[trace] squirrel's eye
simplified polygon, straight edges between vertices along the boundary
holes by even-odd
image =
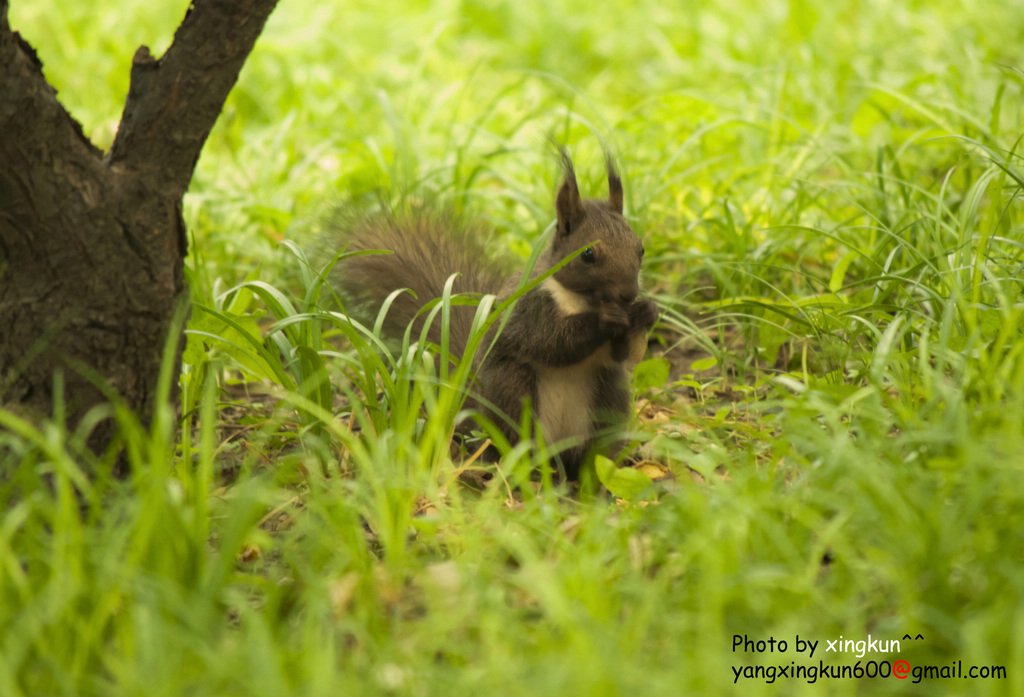
[[[587,263],[595,263],[595,254],[593,248],[587,248],[582,252],[580,256],[583,261]]]
[[[639,257],[642,259],[644,257],[645,253],[645,249],[642,243],[641,246]]]

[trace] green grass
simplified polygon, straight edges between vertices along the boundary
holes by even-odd
[[[0,412],[0,695],[649,694],[1024,694],[1024,348],[1022,176],[1024,7],[1007,2],[720,2],[679,9],[657,2],[493,2],[283,3],[272,18],[207,144],[185,203],[193,244],[188,269],[194,304],[185,363],[182,385],[182,417],[163,399],[148,431],[117,405],[92,416],[118,418],[133,476],[112,481],[109,461],[83,452],[83,432],[66,428],[60,412],[36,426]],[[549,132],[570,145],[585,192],[602,192],[600,138],[622,163],[630,219],[646,241],[646,284],[663,309],[656,362],[638,384],[637,455],[668,467],[676,476],[626,503],[527,483],[538,450],[518,447],[494,470],[447,451],[466,372],[437,377],[446,357],[381,343],[375,328],[341,321],[317,275],[330,257],[330,213],[340,202],[368,206],[378,197],[442,196],[492,225],[495,245],[526,261],[550,219],[558,168],[544,140]],[[10,24],[35,46],[65,105],[103,147],[114,138],[135,47],[166,48],[185,7],[171,1],[76,4],[14,0]],[[1005,680],[791,679],[734,681],[734,667],[819,664],[836,668],[879,659],[923,665],[1006,665]],[[897,655],[823,653],[828,639],[900,638],[921,633]],[[788,641],[787,653],[733,653],[733,636]],[[482,491],[458,479],[463,469],[496,474]],[[795,652],[795,636],[821,642],[812,660]]]

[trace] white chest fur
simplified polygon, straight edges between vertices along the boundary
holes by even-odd
[[[610,343],[606,342],[581,362],[572,365],[559,367],[535,366],[537,377],[537,415],[549,444],[553,444],[568,438],[578,439],[581,445],[591,436],[595,375],[599,368],[621,366],[611,359]],[[589,303],[583,296],[567,289],[552,277],[543,282],[542,287],[550,293],[560,311],[566,314],[577,314],[589,310]]]
[[[537,415],[545,434],[546,441],[550,444],[569,438],[578,439],[581,446],[592,434],[592,416],[594,397],[595,375],[599,368],[618,365],[611,359],[610,344],[606,342],[596,352],[580,363],[561,367],[537,367]]]
[[[566,315],[577,314],[587,311],[590,307],[590,303],[585,297],[574,291],[567,289],[553,277],[549,277],[540,286],[548,292],[561,312]]]

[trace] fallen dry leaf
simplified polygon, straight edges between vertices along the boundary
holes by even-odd
[[[262,552],[258,545],[254,544],[245,544],[241,549],[237,556],[238,563],[252,563],[262,559]]]
[[[645,460],[637,464],[634,468],[641,472],[653,481],[657,481],[665,479],[674,478],[673,472],[665,465],[652,460]]]

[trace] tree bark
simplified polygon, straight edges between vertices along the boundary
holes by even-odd
[[[65,411],[72,426],[93,406],[107,401],[94,383],[97,377],[115,391],[148,422],[164,349],[170,330],[175,312],[189,298],[183,274],[187,239],[180,205],[202,147],[242,67],[277,0],[194,0],[165,55],[156,61],[144,45],[134,54],[130,86],[118,132],[106,156],[86,138],[79,123],[58,102],[55,90],[45,81],[36,52],[7,23],[8,0],[0,0],[0,406],[45,416],[53,412],[53,375],[58,368],[64,373]],[[89,443],[96,451],[106,447],[115,430],[109,420],[94,431]]]

